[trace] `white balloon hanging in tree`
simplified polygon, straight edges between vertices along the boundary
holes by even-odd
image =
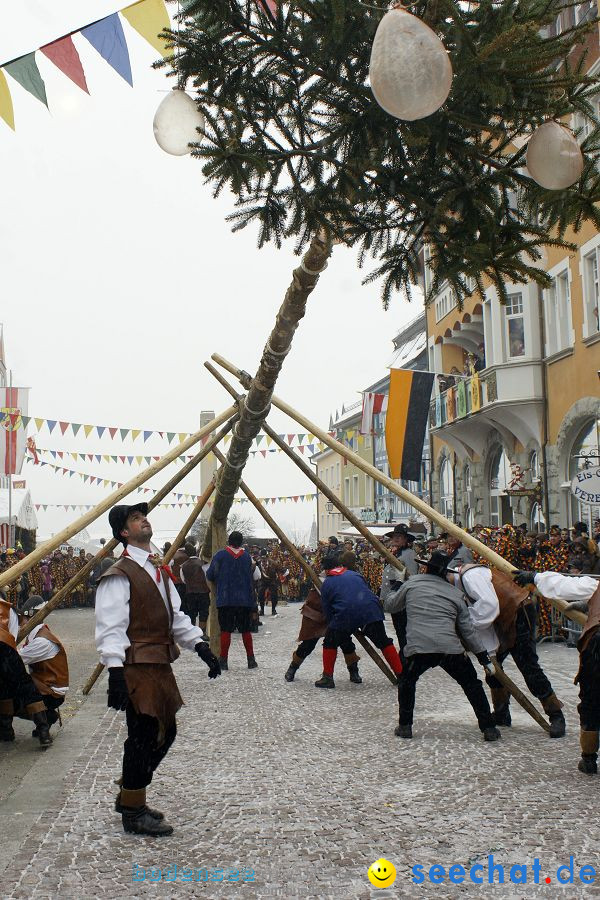
[[[442,106],[450,91],[452,80],[452,66],[446,49],[432,29],[419,19],[400,7],[388,10],[379,23],[372,46],[369,71],[371,88],[377,102],[385,111],[397,118],[412,121],[424,118],[432,114]]]
[[[198,142],[200,138],[198,129],[203,130],[205,123],[204,117],[196,105],[193,99],[182,90],[178,89],[171,92],[162,100],[155,114],[153,124],[154,136],[161,149],[172,155],[181,156],[191,152],[190,143]]]
[[[583,168],[583,157],[578,142],[570,131],[559,123],[552,121],[539,126],[534,132],[528,143],[526,161],[528,171],[532,178],[541,186],[550,190],[560,190],[568,188],[580,178]]]

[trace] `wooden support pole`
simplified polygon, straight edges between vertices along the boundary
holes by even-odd
[[[236,407],[231,406],[220,414],[165,455],[103,500],[99,504],[44,543],[37,547],[21,561],[0,575],[0,588],[15,581],[24,573],[67,540],[85,528],[122,499],[155,475],[204,437],[233,416],[237,411]]]
[[[320,594],[321,584],[320,579],[313,569],[265,509],[258,499],[242,480],[239,486],[279,539],[285,545],[301,567]],[[370,643],[361,633],[355,635],[363,648],[394,685],[397,681],[396,677],[387,664],[377,653]],[[215,454],[221,463],[225,460],[220,451],[215,450]]]
[[[304,427],[344,458],[348,460],[435,523],[501,571],[510,574],[517,571],[515,567],[472,535],[448,520],[439,512],[364,460],[357,454],[333,438],[325,431],[283,400],[274,395],[271,399],[272,404]],[[211,358],[227,371],[236,377],[245,388],[252,377],[218,354],[212,354]],[[585,623],[586,617],[580,612],[567,610],[565,601],[545,598],[569,618],[580,624]]]
[[[105,558],[120,542],[113,538],[89,561],[33,616],[26,622],[19,632],[17,640],[19,643],[58,606],[62,601],[92,570],[98,561]],[[230,430],[237,419],[237,413],[211,438],[195,456],[178,471],[148,502],[149,511],[153,510],[177,485],[184,478],[208,455]]]
[[[215,480],[213,479],[199,498],[192,511],[186,520],[164,557],[164,564],[168,565],[171,561],[179,548],[183,543],[190,529],[194,524],[214,491],[215,487]]]
[[[328,498],[344,516],[388,563],[400,571],[405,571],[405,565],[391,553],[389,549],[359,520],[343,502],[315,473],[306,462],[297,455],[264,421],[262,426],[264,431],[318,489],[322,493]],[[205,362],[205,366],[208,370],[230,394],[238,403],[242,398],[220,373],[210,363]]]
[[[514,698],[544,730],[548,733],[550,732],[550,724],[540,713],[529,699],[506,674],[497,661],[493,660],[495,671],[495,676],[504,686]]]

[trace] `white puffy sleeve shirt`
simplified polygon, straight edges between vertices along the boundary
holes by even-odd
[[[468,604],[468,611],[473,625],[489,654],[497,650],[499,643],[493,623],[499,615],[499,601],[492,583],[491,571],[486,567],[477,566],[473,568],[461,568],[461,575],[464,588],[472,600]],[[461,581],[459,575],[454,575],[456,587],[461,587]]]
[[[130,643],[128,638],[130,586],[127,577],[118,575],[103,579],[98,586],[96,594],[96,624],[95,639],[101,662],[108,668],[122,666]],[[197,643],[205,639],[202,629],[192,624],[188,616],[181,611],[181,603],[179,595],[172,581],[167,578],[167,583],[173,614],[173,634],[177,645],[192,651]],[[155,581],[157,569],[149,560],[150,553],[130,545],[127,549],[129,557],[144,569]],[[162,576],[159,582],[155,582],[167,609],[170,609]]]
[[[587,601],[593,596],[600,583],[597,579],[586,576],[572,577],[553,572],[546,572],[535,575],[535,585],[542,596],[551,599],[560,599],[568,602]]]

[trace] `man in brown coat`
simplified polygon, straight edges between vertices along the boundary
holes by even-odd
[[[123,556],[100,578],[96,596],[96,645],[103,663],[108,669],[108,707],[126,712],[128,736],[124,746],[121,790],[116,802],[116,811],[121,813],[124,831],[131,833],[156,836],[171,835],[174,829],[165,822],[163,814],[146,806],[146,789],[176,736],[176,714],[183,703],[170,665],[179,655],[178,645],[196,652],[209,667],[208,678],[216,678],[222,670],[203,638],[203,631],[192,624],[180,608],[180,598],[173,584],[170,572],[151,551],[152,528],[147,518],[148,504],[142,503],[133,506],[120,505],[112,508],[108,516],[113,536],[124,544]]]

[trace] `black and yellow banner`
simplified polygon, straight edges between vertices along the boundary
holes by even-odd
[[[433,373],[399,369],[391,369],[390,374],[390,385],[386,424],[386,446],[391,478],[418,481],[421,476],[422,453],[434,376]]]

